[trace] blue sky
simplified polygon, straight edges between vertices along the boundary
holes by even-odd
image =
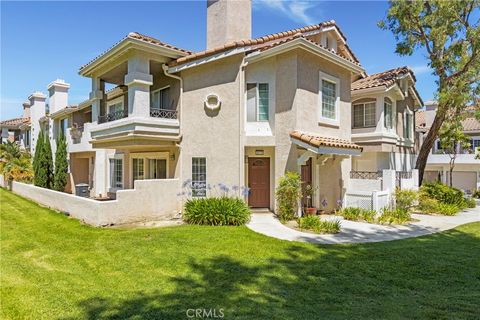
[[[19,116],[22,111],[21,103],[35,90],[46,92],[47,84],[57,78],[64,79],[71,84],[70,103],[76,103],[87,99],[91,86],[91,81],[78,75],[79,67],[110,47],[131,31],[137,31],[189,50],[204,50],[206,33],[206,0],[199,1],[101,2],[1,2],[1,81],[0,88],[1,112],[0,116],[2,120]],[[392,34],[377,27],[376,23],[384,17],[388,6],[387,2],[339,1],[301,1],[253,0],[253,37],[260,36],[332,19],[336,21],[346,36],[349,44],[369,74],[404,65],[412,67],[417,76],[417,88],[425,102],[433,97],[435,90],[435,78],[431,75],[423,51],[408,57],[402,57],[395,54],[395,42]]]

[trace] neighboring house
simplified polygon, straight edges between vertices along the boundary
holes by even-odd
[[[23,102],[23,116],[19,118],[16,118],[3,121],[0,122],[1,136],[1,142],[8,141],[15,142],[23,149],[30,150],[31,144],[30,117],[30,102]]]
[[[467,192],[472,192],[473,190],[480,189],[480,161],[477,157],[480,144],[480,122],[474,117],[474,108],[468,108],[466,117],[462,122],[463,129],[465,134],[470,137],[470,148],[464,149],[457,147],[458,152],[456,157],[452,180],[452,185]],[[439,139],[437,139],[428,158],[424,176],[424,181],[440,181],[449,185],[450,156],[446,154],[442,149]],[[429,101],[425,103],[426,108],[422,111],[418,111],[416,115],[416,130],[420,136],[419,143],[423,142],[423,138],[427,133],[429,128],[433,122],[438,105],[436,101]]]
[[[374,172],[389,169],[399,171],[410,172],[415,166],[415,148],[414,113],[424,105],[415,87],[416,79],[413,72],[406,66],[362,77],[352,83],[352,141],[364,148],[361,156],[352,158],[352,168],[356,171]]]
[[[169,195],[182,192],[183,181],[192,181],[193,189],[190,196],[199,197],[210,193],[219,194],[218,183],[234,187],[247,186],[251,189],[246,199],[251,207],[275,209],[275,190],[280,178],[288,171],[299,171],[304,182],[319,188],[312,201],[317,208],[328,211],[335,209],[344,198],[348,187],[353,156],[360,156],[363,148],[371,148],[365,159],[389,157],[394,153],[411,155],[413,151],[413,127],[408,126],[411,136],[398,127],[403,125],[403,117],[412,114],[421,102],[414,88],[415,79],[412,72],[404,68],[396,69],[393,82],[365,91],[356,85],[362,81],[370,79],[349,47],[344,35],[333,20],[305,27],[251,39],[251,1],[207,1],[207,50],[194,53],[135,32],[129,34],[115,45],[80,68],[80,75],[91,78],[92,90],[88,100],[74,106],[68,105],[68,85],[63,81],[54,81],[49,86],[49,114],[45,109],[45,97],[34,100],[33,108],[43,105],[43,113],[38,111],[31,123],[49,130],[53,142],[61,131],[67,136],[72,186],[81,183],[89,184],[91,197],[132,198],[132,192],[142,192],[134,202],[132,212],[141,208],[155,208],[159,216],[180,207],[182,198]],[[362,129],[354,128],[356,143],[352,139],[352,92],[360,104],[362,98],[376,101],[374,129],[370,129],[376,138],[365,141],[361,139]],[[403,171],[411,169],[411,158],[405,159],[387,166],[381,166],[376,161],[364,170],[379,170],[399,167]],[[388,98],[392,103],[392,127],[384,128],[383,107]],[[380,147],[372,146],[380,142]]]

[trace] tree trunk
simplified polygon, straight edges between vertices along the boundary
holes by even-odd
[[[440,129],[444,121],[445,117],[445,112],[443,112],[443,107],[438,106],[437,112],[435,116],[434,120],[424,140],[419,152],[416,163],[416,169],[418,169],[419,175],[419,185],[421,185],[423,180],[424,172],[426,165],[428,157],[438,135]]]

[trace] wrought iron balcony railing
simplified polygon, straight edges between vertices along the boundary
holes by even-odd
[[[152,108],[150,110],[150,115],[151,117],[169,119],[177,119],[178,114],[177,110],[162,109]]]
[[[383,176],[383,172],[381,171],[374,172],[366,171],[351,171],[350,174],[350,178],[355,179],[368,179],[375,180],[380,178]]]
[[[113,121],[124,118],[128,116],[127,112],[124,110],[119,110],[117,111],[111,112],[104,115],[102,115],[98,117],[98,121],[99,123],[103,123]]]

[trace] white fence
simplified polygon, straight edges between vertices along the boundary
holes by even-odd
[[[178,179],[165,179],[163,180],[137,180],[135,183],[135,189],[117,191],[117,200],[101,201],[79,197],[74,195],[38,187],[28,184],[17,182],[13,182],[11,186],[13,192],[50,208],[64,212],[88,224],[96,226],[101,226],[130,223],[134,222],[171,219],[180,211],[181,203],[177,197],[177,193],[180,187]],[[0,182],[3,186],[3,176]]]
[[[366,191],[351,191],[346,193],[343,201],[344,207],[356,207],[368,210],[374,210],[378,213],[384,208],[390,206],[392,201],[392,193],[388,191],[372,191],[374,192]]]

